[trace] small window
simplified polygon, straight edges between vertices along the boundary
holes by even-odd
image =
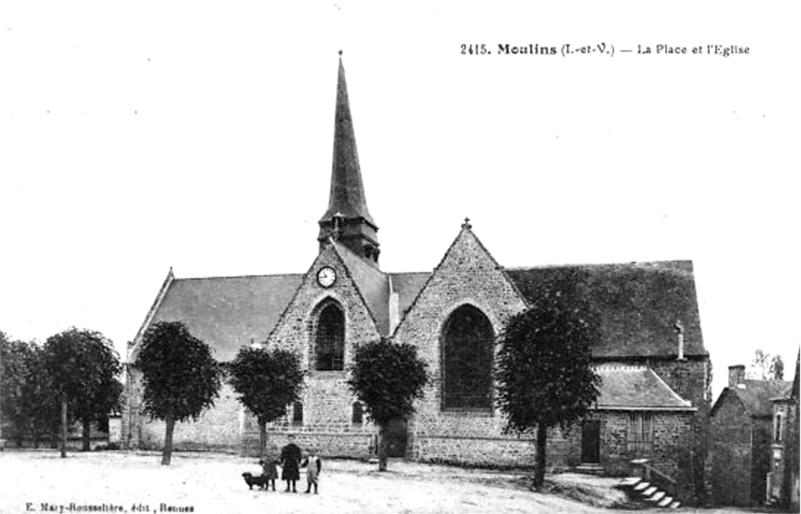
[[[777,413],[775,417],[774,422],[774,442],[781,443],[783,439],[782,422],[782,417],[781,413]]]
[[[295,402],[293,406],[293,412],[292,425],[303,425],[303,404],[299,402]]]
[[[359,425],[363,424],[363,405],[359,402],[353,403],[352,412],[352,424]]]
[[[629,414],[628,446],[628,450],[638,455],[648,454],[651,452],[653,440],[652,421],[652,417],[651,413],[646,413],[638,412]]]

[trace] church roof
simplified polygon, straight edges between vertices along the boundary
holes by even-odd
[[[387,334],[389,329],[389,283],[386,275],[366,262],[345,246],[334,242],[334,246],[344,263],[363,298],[375,321],[380,334]]]
[[[336,104],[333,158],[329,202],[329,206],[320,221],[328,221],[335,215],[340,215],[346,218],[364,218],[371,226],[376,227],[367,207],[359,162],[352,117],[350,109],[344,68],[340,57],[339,66]]]
[[[678,347],[675,325],[679,320],[684,328],[684,354],[689,357],[707,355],[703,345],[692,265],[691,261],[662,261],[642,263],[555,266],[527,268],[510,268],[505,270],[527,301],[534,302],[541,294],[543,285],[561,276],[569,275],[578,292],[584,295],[600,312],[602,338],[593,347],[593,357],[607,359],[647,357],[677,357]]]
[[[388,335],[391,327],[389,306],[390,302],[390,292],[398,294],[398,312],[401,320],[422,289],[431,273],[427,272],[411,273],[384,273],[367,263],[344,245],[334,243],[339,255],[343,260],[374,318],[380,333]]]
[[[685,329],[685,356],[706,355],[702,341],[691,264],[682,260],[646,263],[564,266],[506,269],[507,275],[529,302],[534,301],[542,284],[555,275],[568,272],[575,278],[577,285],[600,311],[602,339],[593,346],[593,356],[602,359],[624,359],[650,357],[676,358],[677,347],[674,323],[680,319]],[[194,334],[215,348],[215,358],[221,361],[231,360],[241,346],[266,339],[302,282],[303,274],[176,279],[168,281],[147,325],[160,321],[182,320]],[[390,290],[398,295],[398,316],[402,321],[432,272],[384,273],[366,263],[343,245],[335,243],[338,252],[349,271],[382,334],[389,334],[390,325]]]
[[[155,307],[153,317],[148,324],[164,321],[183,321],[192,334],[207,343],[213,350],[215,359],[224,362],[232,360],[241,347],[265,340],[303,280],[303,274],[285,274],[278,275],[175,279],[168,284],[163,297]],[[127,358],[132,363],[136,357],[135,352]]]
[[[431,272],[409,272],[405,273],[390,273],[386,274],[392,279],[392,288],[393,292],[397,293],[399,298],[398,303],[398,308],[401,320],[404,317],[431,275]]]
[[[695,410],[688,401],[682,398],[676,393],[652,370],[645,366],[638,366],[619,364],[605,364],[596,367],[596,372],[602,377],[602,383],[599,389],[600,394],[597,403],[597,409],[604,410]]]
[[[720,404],[722,406],[722,399],[727,395],[735,395],[741,402],[746,410],[751,416],[758,417],[771,417],[773,414],[773,405],[772,401],[778,397],[783,397],[791,391],[793,382],[780,380],[743,380],[742,383],[734,387],[726,387],[715,403],[712,412],[714,414]]]

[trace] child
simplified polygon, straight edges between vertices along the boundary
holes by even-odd
[[[278,476],[276,465],[276,461],[271,458],[267,458],[259,461],[259,463],[262,467],[262,476],[264,479],[264,485],[265,491],[269,490],[270,483],[272,486],[272,490],[275,491],[275,481]]]
[[[302,467],[306,467],[307,487],[306,494],[310,493],[312,485],[314,486],[314,494],[318,494],[318,478],[322,467],[320,458],[316,456],[314,452],[311,452],[310,455],[305,458],[302,464]]]

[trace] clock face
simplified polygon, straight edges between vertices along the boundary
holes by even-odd
[[[336,273],[334,269],[330,267],[324,267],[319,270],[317,277],[317,281],[321,286],[326,288],[331,287],[335,283],[336,279]]]

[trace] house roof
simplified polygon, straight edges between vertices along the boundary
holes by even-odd
[[[715,405],[716,408],[725,393],[733,394],[738,397],[749,414],[756,417],[769,417],[773,415],[773,407],[772,400],[778,397],[783,398],[791,391],[793,383],[789,381],[777,380],[746,380],[734,387],[727,387],[721,395]]]
[[[535,303],[548,285],[567,277],[572,287],[599,311],[601,323],[601,339],[594,344],[592,351],[595,358],[614,359],[636,357],[676,357],[678,353],[678,340],[675,325],[680,320],[684,331],[684,356],[707,356],[703,343],[691,261],[662,261],[641,263],[555,266],[527,268],[510,268],[505,271],[529,303]]]
[[[604,364],[596,367],[596,372],[602,377],[602,383],[599,389],[600,394],[597,403],[597,409],[602,410],[669,410],[673,411],[694,410],[690,402],[682,398],[669,387],[659,376],[646,366],[639,366],[619,364]]]
[[[168,284],[160,301],[154,308],[153,317],[147,321],[148,325],[161,321],[183,321],[193,335],[208,343],[213,350],[215,359],[225,362],[232,360],[240,348],[251,343],[264,341],[300,285],[303,274],[175,279]],[[139,340],[128,358],[129,363],[135,361]]]

